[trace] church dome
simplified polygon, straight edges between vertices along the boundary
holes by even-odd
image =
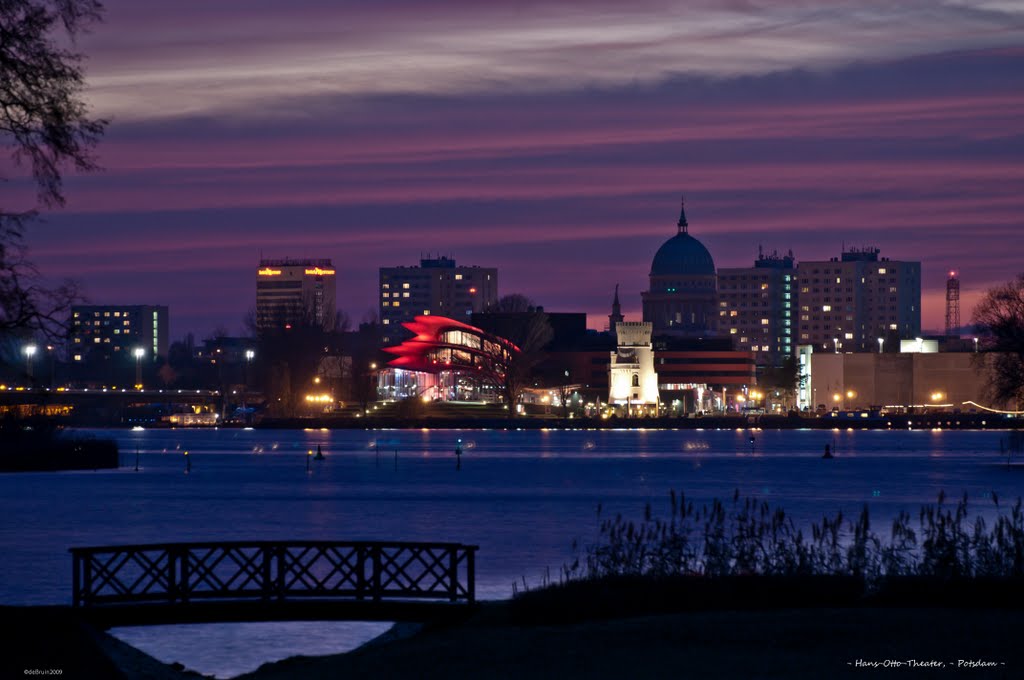
[[[688,234],[688,226],[684,211],[681,211],[680,219],[678,224],[679,232],[660,247],[654,257],[649,276],[714,276],[716,272],[714,262],[709,252],[701,242]]]

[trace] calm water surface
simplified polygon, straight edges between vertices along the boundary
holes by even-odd
[[[67,549],[73,546],[176,541],[282,539],[453,541],[478,544],[477,589],[481,598],[508,598],[514,580],[537,584],[548,567],[553,574],[570,558],[572,541],[595,536],[595,506],[639,518],[645,503],[666,512],[668,489],[682,490],[695,502],[730,496],[735,490],[775,502],[802,523],[839,510],[852,514],[868,503],[877,528],[898,512],[934,501],[940,489],[954,496],[967,492],[983,513],[993,512],[987,498],[993,491],[1006,498],[1024,495],[1024,471],[1009,469],[998,455],[1000,432],[928,431],[493,431],[405,430],[401,431],[97,430],[89,433],[117,438],[122,452],[122,470],[0,475],[3,523],[0,527],[0,602],[12,604],[69,603],[72,565]],[[166,661],[179,661],[196,670],[226,678],[252,669],[264,662],[296,654],[326,654],[346,650],[387,629],[387,624],[339,623],[292,623],[155,627],[116,630],[119,637]],[[306,452],[319,444],[327,457],[306,472]],[[464,449],[462,471],[456,471],[453,451],[460,438]],[[835,447],[838,457],[830,462],[819,459],[827,442]],[[192,462],[191,474],[184,474],[186,449]],[[141,470],[134,471],[137,450]]]

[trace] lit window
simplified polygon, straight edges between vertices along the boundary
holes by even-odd
[[[768,325],[769,323],[769,319],[765,318],[762,318],[761,321],[761,325]]]
[[[404,289],[408,289],[410,288],[410,284],[406,282],[402,284],[402,288]]]
[[[762,283],[761,286],[761,290],[767,290],[769,286],[768,285],[767,283]]]
[[[730,334],[735,334],[737,333],[737,329],[735,328],[731,328],[730,330]]]
[[[404,298],[408,298],[410,295],[410,293],[408,292],[403,292],[402,297]]]
[[[386,290],[390,288],[390,284],[386,283],[382,284],[382,289],[384,289]]]
[[[424,311],[423,309],[423,315],[430,315],[430,313],[431,313],[429,309],[425,309]]]
[[[890,324],[889,328],[891,329],[889,330],[896,330],[898,329],[898,325],[896,324]]]
[[[114,317],[120,317],[120,312],[115,311],[114,313]]]
[[[832,310],[831,305],[823,305],[822,307],[822,311],[824,312],[828,312]]]
[[[385,292],[381,294],[383,298],[388,298],[390,297],[389,293]]]
[[[848,340],[852,340],[853,338],[853,333],[845,333],[844,337]]]
[[[879,268],[878,270],[878,274],[883,275],[887,273],[887,269],[885,268]]]
[[[80,354],[77,354],[73,356],[75,361],[80,361],[82,360],[82,356]]]
[[[736,317],[738,314],[739,313],[735,310],[732,310],[729,315],[731,317]]]
[[[390,324],[390,320],[388,319],[384,319],[383,321],[383,325],[388,325]]]
[[[463,275],[461,274],[455,274],[455,280],[461,280],[463,279]]]
[[[81,338],[76,337],[75,339],[74,337],[74,343],[78,344],[81,343]]]
[[[108,311],[106,313],[105,311],[103,317],[110,317],[110,312]]]
[[[101,338],[97,337],[94,338],[94,343],[98,344],[99,343],[101,342]]]

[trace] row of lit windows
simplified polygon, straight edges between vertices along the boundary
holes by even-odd
[[[129,312],[114,311],[114,312],[107,311],[102,313],[102,317],[106,317],[108,318],[112,316],[116,318],[125,317],[129,317]],[[98,318],[101,316],[101,314],[98,310],[93,312],[93,317]],[[78,319],[82,313],[79,312],[73,312],[73,318]]]

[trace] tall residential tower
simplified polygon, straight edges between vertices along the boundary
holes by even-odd
[[[382,267],[379,271],[380,320],[383,325],[382,341],[386,345],[403,341],[408,334],[400,325],[422,315],[439,315],[466,322],[473,313],[491,311],[498,301],[497,269],[474,266],[457,266],[454,259],[442,256],[434,259],[421,259],[419,267]]]

